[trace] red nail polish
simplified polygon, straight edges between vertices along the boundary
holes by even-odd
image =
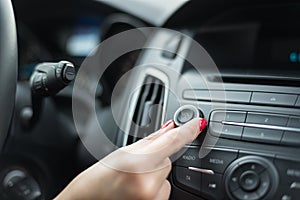
[[[199,120],[199,127],[200,131],[203,131],[207,125],[207,123],[206,119],[202,118]]]
[[[168,121],[159,128],[162,129],[166,127],[172,123],[173,121],[174,120],[170,120]]]

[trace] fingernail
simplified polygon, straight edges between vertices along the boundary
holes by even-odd
[[[170,120],[168,121],[159,128],[162,129],[166,127],[172,123],[173,121],[174,120]]]
[[[199,120],[199,127],[200,131],[203,131],[207,125],[207,123],[206,119],[202,118]]]

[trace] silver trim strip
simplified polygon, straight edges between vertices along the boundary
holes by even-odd
[[[249,127],[258,128],[267,129],[278,130],[287,131],[296,132],[300,132],[300,128],[289,127],[285,127],[272,125],[259,124],[247,123],[235,122],[225,121],[220,122],[225,125],[231,125],[240,126]]]
[[[205,169],[193,167],[188,167],[189,170],[202,173],[206,174],[210,174],[213,175],[214,173],[214,171],[209,169]]]

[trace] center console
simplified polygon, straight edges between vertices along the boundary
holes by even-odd
[[[129,113],[137,112],[146,118],[137,119],[138,115],[126,116],[126,120],[130,119],[142,126],[147,120],[147,115],[143,114],[143,110],[149,111],[151,101],[147,99],[149,95],[157,97],[160,107],[150,114],[150,118],[160,119],[153,124],[144,125],[144,128],[134,129],[134,135],[118,134],[117,142],[119,146],[130,144],[135,141],[158,129],[163,122],[169,119],[173,119],[179,127],[191,119],[197,117],[205,117],[208,121],[208,126],[195,141],[185,146],[178,154],[173,166],[169,179],[172,185],[172,191],[170,199],[179,200],[199,200],[210,199],[221,200],[225,199],[236,200],[271,200],[275,199],[284,200],[291,200],[299,198],[300,193],[300,98],[299,73],[294,73],[290,69],[279,75],[277,70],[262,69],[253,71],[221,67],[218,74],[207,71],[199,72],[181,56],[171,55],[156,49],[149,49],[142,54],[139,64],[150,63],[154,60],[167,67],[151,65],[140,69],[131,76],[133,81],[132,85],[146,84],[149,78],[154,81],[136,92],[130,100],[133,108]],[[189,37],[181,37],[176,45],[172,44],[178,54],[188,57],[188,54],[198,53],[192,50]],[[173,36],[164,31],[154,34],[151,40],[167,44]],[[144,95],[145,91],[155,91],[159,84],[159,92],[151,92]],[[174,71],[180,76],[172,75]],[[141,80],[141,76],[146,78]]]

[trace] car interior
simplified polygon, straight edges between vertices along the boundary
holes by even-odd
[[[172,157],[172,170],[168,177],[171,184],[170,200],[294,200],[300,198],[300,5],[299,1],[239,0],[154,0],[148,1],[108,0],[0,0],[0,200],[36,200],[53,199],[78,174],[114,150],[131,144],[158,130],[167,120],[172,119],[178,127],[198,116],[207,119],[208,126],[193,142],[187,145]],[[99,132],[103,132],[105,137],[98,139]],[[89,120],[90,114],[96,120]]]

